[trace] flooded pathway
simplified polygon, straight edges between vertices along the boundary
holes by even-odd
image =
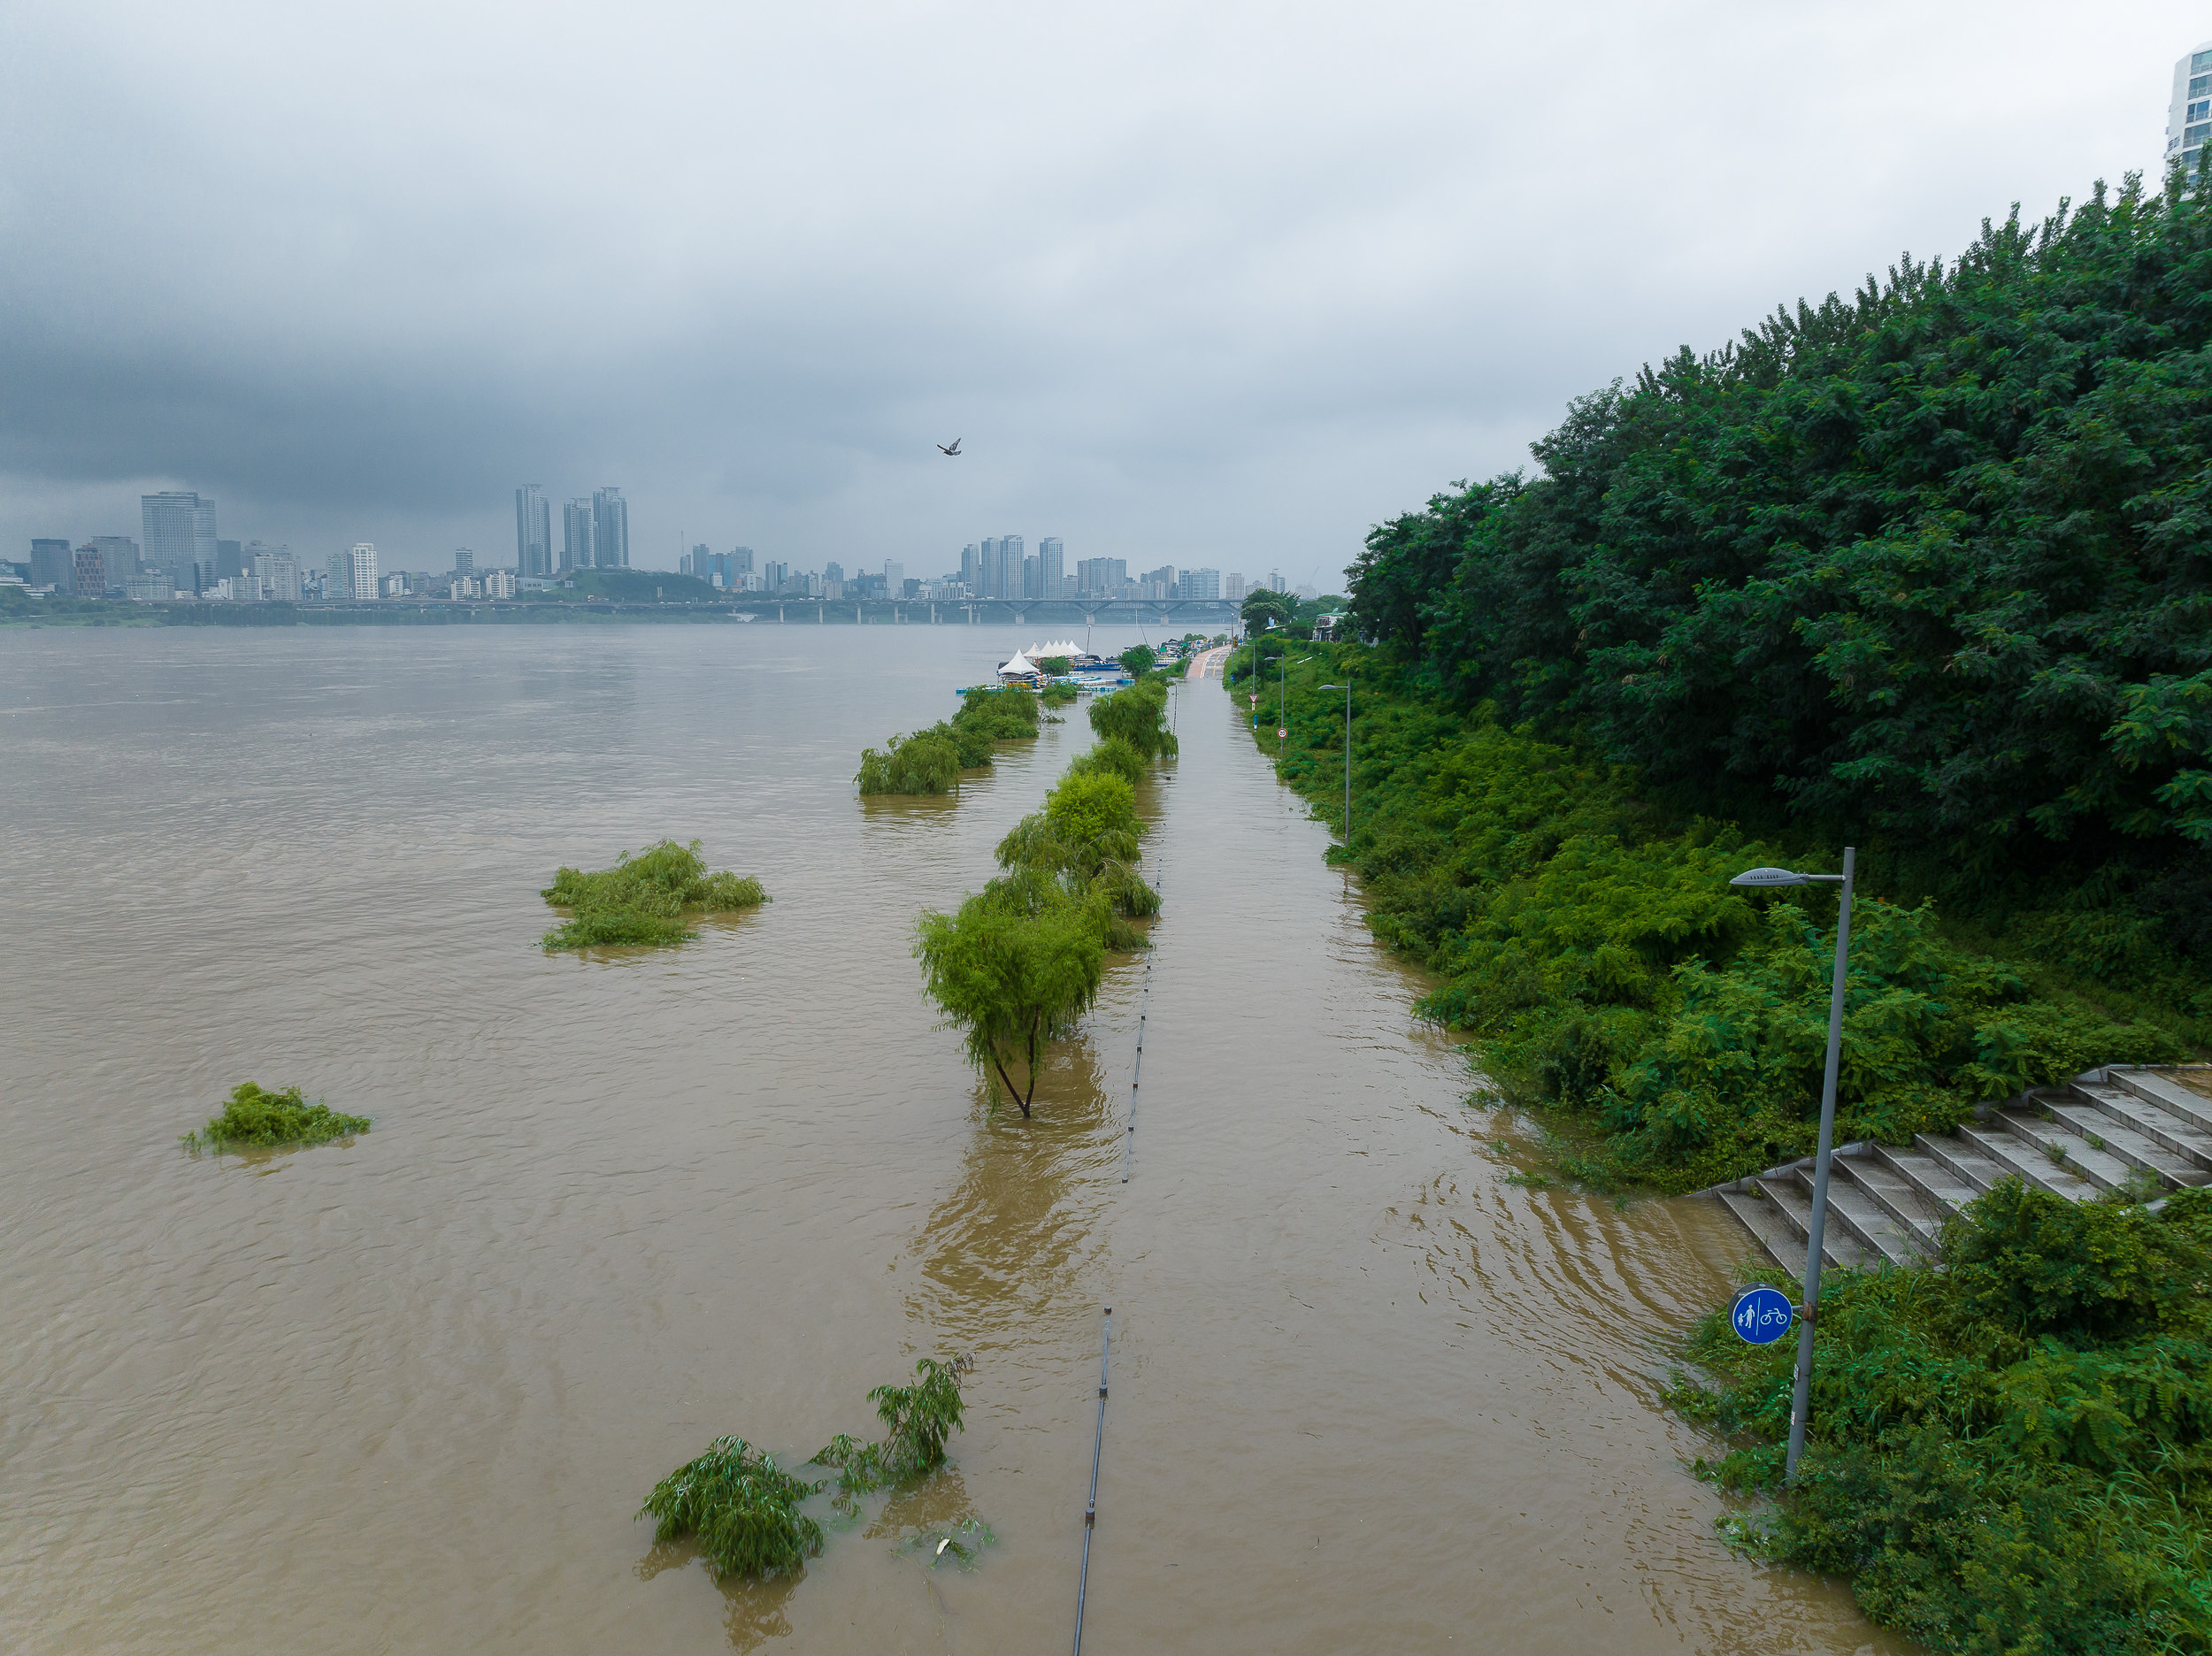
[[[1182,759],[1145,792],[1162,886],[1133,1177],[1120,1180],[1140,967],[1118,967],[1085,1036],[1056,1054],[1031,1123],[994,1113],[919,994],[910,926],[988,877],[993,846],[1088,739],[1079,716],[951,801],[857,801],[849,786],[859,747],[929,721],[1023,639],[993,629],[758,627],[34,634],[0,637],[0,823],[23,868],[1,914],[10,994],[0,1202],[0,1631],[11,1651],[1051,1652],[1067,1647],[1089,1467],[1101,1306],[1115,1306],[1116,1344],[1085,1652],[1887,1652],[1838,1588],[1736,1560],[1712,1537],[1718,1500],[1680,1468],[1701,1442],[1657,1407],[1671,1342],[1722,1293],[1741,1242],[1720,1215],[1685,1204],[1631,1207],[1505,1184],[1504,1121],[1469,1108],[1461,1054],[1409,1015],[1420,985],[1373,945],[1319,825],[1272,778],[1217,678],[1177,691]],[[864,1392],[932,1353],[979,1355],[953,1468],[832,1545],[799,1582],[725,1591],[630,1516],[654,1478],[733,1430],[794,1458],[871,1420]],[[765,883],[775,902],[679,950],[545,957],[538,887],[562,862],[593,866],[667,833]],[[249,1077],[376,1118],[356,1143],[257,1162],[190,1160],[174,1140]],[[895,1546],[914,1527],[967,1514],[1002,1537],[973,1574],[926,1569]]]

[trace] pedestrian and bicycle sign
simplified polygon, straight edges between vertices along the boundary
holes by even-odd
[[[1794,1316],[1794,1308],[1786,1295],[1775,1288],[1762,1285],[1747,1288],[1737,1297],[1732,1308],[1731,1320],[1737,1334],[1747,1343],[1764,1346],[1777,1340],[1788,1331]]]

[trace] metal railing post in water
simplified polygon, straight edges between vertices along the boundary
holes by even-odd
[[[1098,1392],[1093,1465],[1086,1514],[1077,1609],[1071,1656],[1079,1656],[1087,1583],[1087,1570],[1096,1513],[1098,1481],[1102,1448],[1103,1419],[1108,1395],[1108,1368],[1110,1348],[1110,1329],[1111,1306],[1104,1307],[1104,1325],[1102,1339],[1102,1366]]]
[[[1128,1182],[1133,1152],[1133,1136],[1136,1130],[1136,1117],[1146,1023],[1148,1013],[1148,989],[1151,962],[1148,956],[1141,997],[1141,1010],[1135,1060],[1133,1069],[1132,1091],[1125,1142],[1125,1164],[1120,1182]]]

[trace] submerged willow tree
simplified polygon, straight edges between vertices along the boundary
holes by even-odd
[[[1064,883],[1038,871],[1025,870],[991,882],[951,915],[927,911],[918,920],[915,953],[923,964],[926,991],[951,1024],[965,1031],[967,1055],[980,1072],[1002,1084],[1026,1117],[1031,1114],[1043,1047],[1069,1032],[1094,1002],[1102,979],[1109,916],[1104,898],[1071,893]],[[1022,1066],[1026,1085],[1018,1087],[1009,1069]]]

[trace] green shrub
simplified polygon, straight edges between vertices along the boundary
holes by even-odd
[[[752,908],[770,901],[759,881],[725,871],[709,874],[696,840],[686,847],[667,839],[634,855],[624,852],[613,869],[591,873],[563,867],[541,894],[549,904],[572,908],[572,917],[541,940],[547,950],[606,945],[654,945],[682,942],[695,935],[682,917],[687,913],[728,913]]]
[[[994,688],[974,688],[965,692],[952,723],[967,725],[990,740],[1031,739],[1038,734],[1041,719],[1039,695],[1024,686],[1014,685]]]
[[[1176,736],[1167,728],[1168,687],[1156,678],[1141,678],[1135,684],[1110,694],[1094,697],[1088,716],[1094,731],[1101,739],[1118,739],[1145,761],[1172,756],[1179,751]]]
[[[910,735],[892,737],[883,753],[872,748],[864,750],[856,782],[862,795],[943,795],[956,787],[963,765],[959,747],[946,727],[941,726]]]
[[[1048,707],[1056,707],[1070,704],[1078,700],[1080,693],[1076,686],[1059,682],[1047,682],[1039,692],[1041,702]]]
[[[816,1464],[841,1469],[837,1504],[849,1512],[860,1494],[926,1474],[945,1461],[947,1438],[963,1427],[964,1403],[961,1392],[962,1376],[974,1367],[972,1355],[963,1354],[947,1361],[925,1358],[917,1362],[917,1381],[911,1385],[880,1384],[867,1394],[885,1430],[880,1440],[864,1444],[841,1433],[810,1458]]]
[[[242,1148],[318,1144],[370,1131],[371,1119],[336,1113],[320,1101],[309,1104],[297,1086],[270,1092],[250,1081],[234,1087],[221,1114],[212,1118],[198,1131],[184,1136],[182,1141],[189,1149],[219,1152]]]
[[[1148,769],[1145,756],[1125,740],[1117,737],[1102,739],[1070,763],[1066,774],[1071,777],[1095,772],[1115,775],[1133,785],[1142,779]]]
[[[2206,1493],[2212,1421],[2212,1192],[2181,1191],[2157,1214],[2120,1200],[2075,1204],[2005,1179],[1968,1208],[1946,1230],[1942,1267],[1831,1273],[1824,1278],[1806,1452],[1797,1486],[1763,1524],[1737,1529],[1740,1541],[1778,1562],[1849,1577],[1869,1614],[1944,1652],[2139,1652],[2212,1650],[2212,1503]],[[1697,1471],[1734,1490],[1775,1489],[1787,1430],[1795,1339],[1755,1348],[1736,1338],[1722,1309],[1701,1322],[1688,1352],[1717,1384],[1678,1383],[1670,1400],[1691,1417],[1749,1441]]]
[[[695,1537],[717,1578],[769,1578],[796,1570],[823,1550],[824,1537],[818,1522],[800,1513],[800,1504],[823,1486],[796,1478],[738,1437],[716,1438],[707,1452],[657,1484],[637,1515],[657,1519],[656,1544]]]

